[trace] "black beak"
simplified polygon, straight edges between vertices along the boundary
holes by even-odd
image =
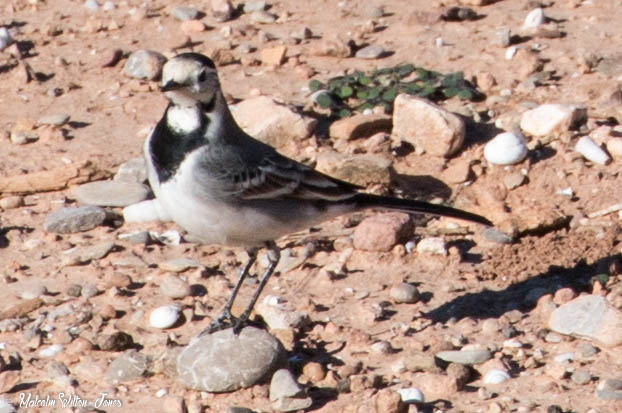
[[[179,89],[183,87],[184,85],[179,83],[172,80],[170,80],[165,84],[161,86],[160,90],[163,92],[171,91]]]

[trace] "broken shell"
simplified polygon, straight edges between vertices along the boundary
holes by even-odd
[[[609,155],[588,136],[582,136],[577,142],[574,149],[587,159],[595,163],[603,165],[607,164],[610,160]]]
[[[498,135],[486,144],[484,150],[484,156],[490,163],[500,165],[508,165],[518,163],[525,159],[528,151],[525,141],[522,135],[518,133],[509,132],[505,132]]]
[[[498,384],[510,379],[509,375],[505,370],[497,368],[493,368],[486,373],[483,379],[484,383],[489,384]]]
[[[149,322],[150,326],[155,328],[164,329],[172,327],[178,320],[180,315],[180,311],[179,307],[172,305],[168,305],[166,306],[162,306],[157,308],[152,311],[149,317]]]
[[[413,387],[409,388],[399,389],[397,391],[400,395],[403,402],[408,404],[419,403],[424,403],[424,396],[420,389]]]

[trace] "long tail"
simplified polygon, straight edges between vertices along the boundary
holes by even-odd
[[[433,204],[421,201],[382,196],[360,193],[353,198],[357,205],[363,208],[383,208],[408,212],[425,213],[442,216],[452,217],[474,222],[489,226],[493,225],[491,221],[484,217],[479,215],[454,208],[442,205]]]

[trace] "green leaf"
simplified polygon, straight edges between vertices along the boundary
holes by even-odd
[[[311,92],[314,92],[320,89],[322,85],[321,82],[316,79],[314,79],[309,82],[309,88]]]
[[[317,97],[317,103],[320,107],[325,108],[330,108],[332,105],[332,101],[330,97],[327,93],[323,93],[318,96]]]
[[[359,82],[360,84],[365,86],[370,84],[372,81],[372,79],[370,77],[366,76],[362,76],[361,78],[360,76]]]
[[[427,85],[422,88],[422,90],[417,94],[422,97],[426,97],[432,95],[436,92],[437,88],[431,85]]]
[[[416,70],[417,74],[417,78],[424,81],[429,79],[431,76],[430,72],[422,68],[417,68]]]
[[[449,98],[453,97],[457,95],[459,91],[457,88],[451,87],[443,90],[443,93],[445,97]]]
[[[404,64],[406,65],[399,66],[397,69],[397,75],[401,78],[405,77],[411,74],[415,69],[414,65],[410,64]]]
[[[347,98],[351,96],[353,96],[352,95],[354,91],[353,91],[352,87],[348,86],[349,85],[345,85],[341,87],[338,94],[341,98]]]
[[[340,89],[345,83],[343,77],[337,77],[332,79],[330,79],[328,85],[328,89],[332,92],[334,92]]]
[[[368,98],[369,92],[366,90],[359,90],[356,95],[357,99],[359,99],[363,100]]]
[[[377,98],[380,94],[381,90],[380,87],[376,87],[369,89],[367,99],[370,100]]]
[[[389,102],[393,102],[396,96],[397,92],[395,88],[390,88],[383,93],[382,98],[385,101]]]
[[[406,84],[406,86],[402,88],[402,90],[409,94],[414,95],[418,94],[421,90],[422,88],[418,85],[413,82],[413,83]]]
[[[352,112],[348,109],[344,108],[345,109],[341,109],[337,114],[338,117],[343,118],[350,116],[351,116]]]
[[[469,100],[473,98],[473,92],[467,89],[463,89],[459,91],[457,95],[459,99],[464,100]]]
[[[372,109],[374,106],[375,105],[369,102],[365,102],[357,107],[357,110],[361,112],[365,111],[367,109]]]

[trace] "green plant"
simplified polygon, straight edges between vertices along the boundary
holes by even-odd
[[[350,74],[329,79],[325,84],[315,78],[309,82],[309,87],[312,92],[326,91],[317,95],[316,102],[322,108],[330,109],[332,116],[343,118],[351,115],[353,111],[360,112],[378,106],[383,107],[387,113],[391,113],[393,108],[393,101],[398,94],[404,93],[437,101],[453,97],[465,100],[474,100],[482,97],[481,93],[464,78],[462,72],[445,74],[416,67],[411,64],[403,64],[392,67],[377,69],[367,73],[360,71],[356,71]]]

